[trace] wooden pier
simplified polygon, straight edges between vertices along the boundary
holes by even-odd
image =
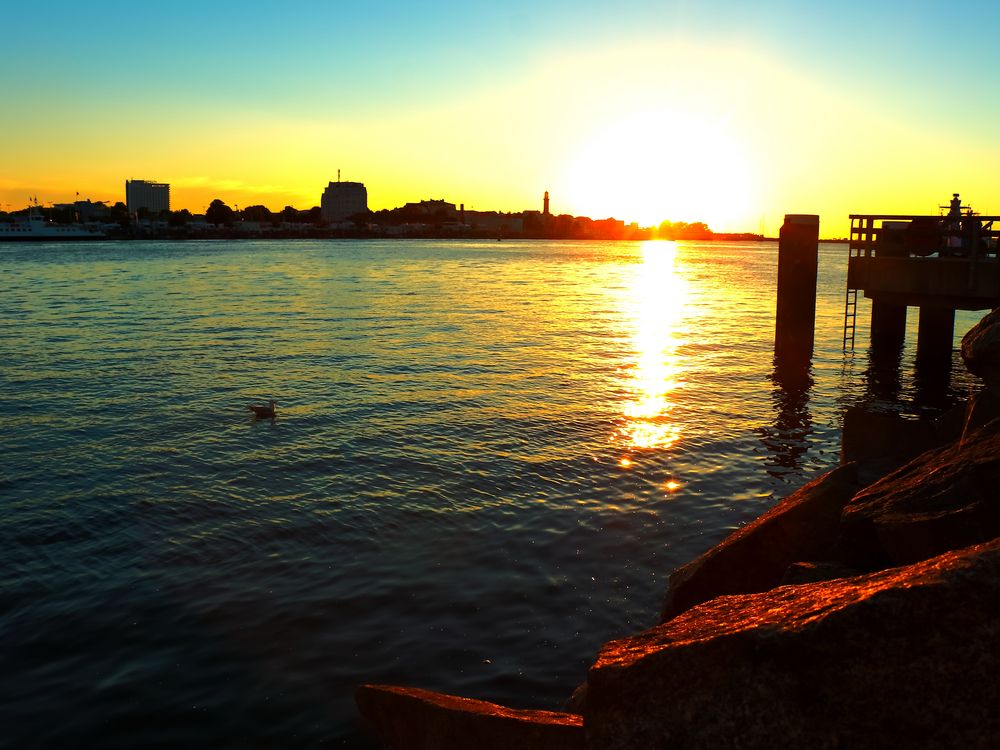
[[[955,310],[990,310],[1000,305],[1000,260],[996,249],[1000,231],[1000,216],[977,216],[966,207],[962,207],[956,193],[946,216],[909,215],[852,215],[844,324],[844,346],[854,346],[858,291],[872,300],[871,339],[873,346],[901,345],[905,337],[907,307],[917,307],[920,312],[917,349],[918,360],[950,358],[953,344]]]

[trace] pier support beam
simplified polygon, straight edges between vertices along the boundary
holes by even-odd
[[[788,364],[807,367],[812,355],[815,321],[819,220],[817,215],[788,214],[785,219],[779,235],[775,352],[776,358]]]
[[[905,339],[907,309],[906,305],[881,301],[873,298],[871,312],[871,339],[872,345],[881,348],[900,347]]]
[[[953,345],[955,310],[950,308],[931,306],[922,306],[920,310],[917,349],[917,362],[940,364],[943,368],[950,368]]]

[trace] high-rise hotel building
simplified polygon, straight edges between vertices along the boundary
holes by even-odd
[[[139,180],[126,180],[126,203],[129,214],[133,215],[141,209],[145,209],[150,214],[157,214],[162,211],[170,211],[170,184]]]
[[[363,183],[357,182],[341,182],[338,178],[337,182],[330,182],[324,192],[321,199],[321,216],[323,221],[327,222],[342,221],[358,214],[367,212],[367,191]]]

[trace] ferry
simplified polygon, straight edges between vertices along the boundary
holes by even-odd
[[[101,239],[106,236],[102,231],[91,229],[79,224],[72,224],[64,225],[46,221],[36,209],[30,209],[27,218],[17,218],[9,222],[0,222],[0,242],[9,241],[52,241]]]

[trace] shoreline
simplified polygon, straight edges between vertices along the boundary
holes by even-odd
[[[122,242],[165,241],[249,241],[272,240],[324,240],[417,241],[435,240],[448,241],[466,241],[471,240],[505,242],[534,241],[594,242],[661,241],[712,243],[775,243],[779,238],[738,235],[716,235],[711,237],[691,238],[625,237],[618,238],[602,237],[514,236],[499,238],[493,235],[416,233],[403,236],[360,232],[356,233],[331,232],[311,233],[274,233],[249,235],[242,233],[209,232],[196,234],[144,234],[65,237],[32,237],[0,238],[0,245],[7,244]],[[843,238],[827,239],[820,238],[818,242],[822,244],[849,244],[848,240]]]

